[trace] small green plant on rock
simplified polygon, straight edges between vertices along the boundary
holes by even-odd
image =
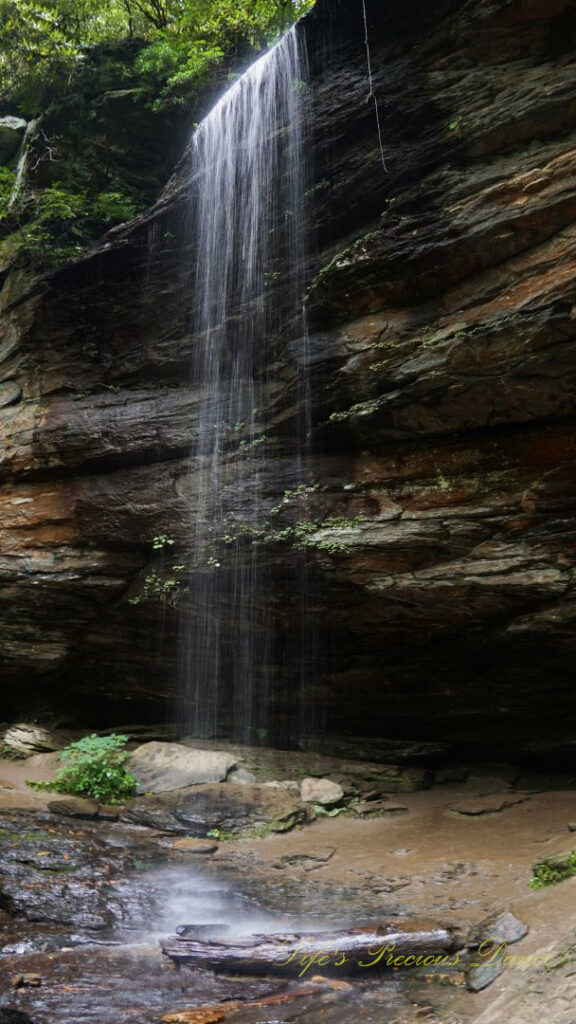
[[[60,759],[64,765],[51,782],[28,782],[29,787],[43,791],[50,791],[87,797],[106,804],[118,803],[134,795],[137,781],[127,769],[126,763],[130,755],[125,748],[129,738],[121,733],[102,737],[93,734],[71,744],[61,752]]]
[[[157,535],[153,538],[152,545],[153,550],[162,550],[168,546],[172,546],[175,544],[175,540],[166,534],[162,533]]]
[[[572,851],[568,856],[564,855],[550,858],[546,860],[536,863],[532,868],[533,876],[530,883],[530,888],[537,890],[555,885],[563,881],[576,875],[576,851]]]

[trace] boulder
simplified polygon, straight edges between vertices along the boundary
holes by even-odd
[[[520,941],[528,932],[528,926],[518,919],[509,911],[504,911],[490,916],[481,922],[474,937],[474,944],[479,946],[483,943],[493,941],[499,943],[511,944]]]
[[[491,814],[501,812],[517,804],[525,802],[530,799],[528,796],[506,797],[499,795],[480,795],[473,799],[460,801],[450,808],[454,813],[466,816],[478,816]]]
[[[176,833],[186,833],[195,837],[204,837],[215,833],[224,838],[228,835],[239,836],[260,835],[269,832],[285,832],[306,819],[306,809],[302,802],[296,799],[287,790],[274,790],[264,786],[239,786],[227,783],[208,785],[198,785],[177,792],[137,798],[128,805],[121,816],[124,821]]]
[[[2,738],[3,744],[15,752],[24,756],[29,756],[39,753],[61,750],[74,740],[78,738],[78,734],[74,734],[61,730],[51,729],[31,723],[18,723],[8,728]]]
[[[152,741],[139,746],[130,757],[127,767],[136,779],[138,793],[162,793],[186,788],[192,786],[224,781],[230,768],[236,764],[236,758],[228,752],[197,749],[175,743]]]
[[[300,785],[300,791],[301,799],[306,803],[318,804],[322,806],[333,806],[341,802],[344,796],[344,792],[341,786],[329,779],[305,778]]]
[[[48,803],[48,808],[51,812],[62,816],[83,819],[93,819],[98,815],[99,809],[99,804],[94,800],[77,796],[63,796]]]

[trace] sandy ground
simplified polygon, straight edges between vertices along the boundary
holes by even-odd
[[[305,874],[320,894],[324,887],[363,887],[379,896],[383,910],[469,927],[493,911],[510,910],[530,928],[527,937],[507,950],[524,958],[539,951],[562,952],[555,970],[512,962],[487,990],[476,995],[455,988],[449,1004],[463,1019],[485,1024],[576,1024],[576,877],[548,890],[530,890],[531,864],[542,857],[576,848],[576,835],[568,831],[568,824],[576,821],[576,791],[509,794],[520,802],[493,813],[468,817],[452,811],[479,790],[475,785],[444,786],[399,798],[409,812],[400,816],[357,821],[346,817],[319,821],[304,830],[253,841],[222,844],[216,859],[247,858],[251,871],[283,876],[290,882],[301,882]],[[574,950],[563,964],[564,952],[574,943]],[[327,861],[313,859],[325,856],[335,850]],[[309,911],[315,909],[312,895]]]
[[[57,770],[61,766],[58,753],[37,754],[25,760],[10,760],[0,759],[0,812],[15,809],[45,809],[49,801],[54,798],[54,794],[38,792],[26,785],[27,781],[44,781],[52,778]]]

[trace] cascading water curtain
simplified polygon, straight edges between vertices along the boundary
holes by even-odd
[[[277,631],[284,610],[268,553],[258,540],[272,504],[269,465],[279,443],[269,436],[280,400],[277,376],[279,341],[289,322],[292,337],[305,336],[302,302],[305,249],[302,207],[306,181],[302,127],[307,70],[301,41],[296,26],[270,51],[256,61],[230,89],[196,130],[193,142],[194,212],[191,221],[198,264],[191,284],[193,349],[192,382],[198,397],[198,426],[191,453],[190,492],[192,547],[188,608],[183,625],[182,694],[183,718],[194,736],[226,734],[243,741],[266,740],[269,734],[272,679],[278,680]],[[301,406],[292,438],[293,462],[300,460],[307,443],[308,389],[300,383],[294,403]],[[304,673],[301,650],[292,649],[282,655],[291,676],[289,701],[302,704],[297,676]],[[301,626],[295,648],[311,642],[306,628]]]

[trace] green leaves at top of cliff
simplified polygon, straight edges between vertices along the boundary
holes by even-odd
[[[111,226],[131,219],[139,212],[131,197],[115,191],[99,192],[93,195],[86,191],[72,192],[56,185],[37,190],[14,194],[14,176],[4,167],[0,167],[0,261],[5,265],[32,267],[40,270],[50,268],[81,254],[94,239]]]
[[[313,0],[0,0],[0,103],[3,113],[18,115],[28,121],[28,133],[8,140],[0,170],[0,267],[17,265],[49,269],[81,253],[109,227],[131,218],[154,200],[180,155],[196,113],[195,98],[203,105],[207,87],[221,88],[228,72],[241,66],[313,4]]]
[[[139,40],[137,57],[131,52],[126,74],[133,75],[156,108],[186,102],[195,88],[225,57],[262,48],[313,4],[313,0],[0,0],[0,96],[25,117],[35,116],[62,94],[76,88],[95,48],[120,43],[126,39]]]

